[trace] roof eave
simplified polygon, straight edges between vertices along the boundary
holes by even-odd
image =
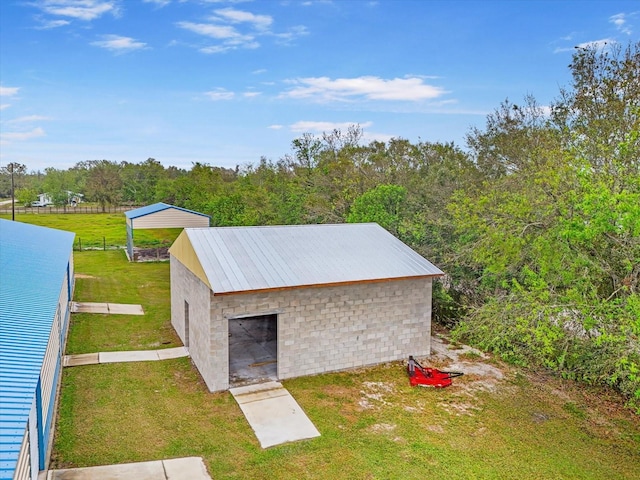
[[[305,284],[288,286],[270,287],[254,289],[217,292],[213,291],[213,296],[218,296],[241,295],[257,293],[273,292],[291,290],[296,290],[308,288],[319,288],[356,285],[378,283],[392,282],[396,281],[415,280],[431,278],[438,278],[444,276],[444,273],[435,273],[433,274],[417,275],[377,279],[354,280],[350,281],[333,282],[314,284]]]

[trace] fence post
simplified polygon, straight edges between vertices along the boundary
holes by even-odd
[[[103,251],[106,251],[106,237],[103,236]]]
[[[79,247],[79,251],[82,252],[82,244],[81,239],[82,238],[78,237]]]

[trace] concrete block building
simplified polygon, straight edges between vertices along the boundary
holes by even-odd
[[[172,324],[188,349],[192,359],[211,391],[228,390],[235,352],[229,345],[239,325],[259,319],[273,342],[273,359],[266,363],[274,363],[277,380],[345,369],[430,354],[432,280],[443,274],[440,270],[377,224],[340,224],[332,225],[202,228],[185,228],[170,249]],[[245,344],[244,351],[253,347]]]

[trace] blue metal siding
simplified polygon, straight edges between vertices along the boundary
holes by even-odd
[[[46,351],[61,296],[68,297],[68,292],[72,292],[72,267],[70,263],[74,237],[73,233],[4,220],[0,220],[0,479],[11,479],[13,475],[32,406],[36,397]],[[38,446],[40,451],[45,453],[53,416],[49,414],[47,424],[38,426],[42,444]],[[56,366],[54,386],[56,390],[60,366]],[[65,308],[70,298],[64,298]],[[45,394],[56,396],[54,391]],[[31,467],[38,470],[37,464]],[[68,321],[68,315],[62,315]]]

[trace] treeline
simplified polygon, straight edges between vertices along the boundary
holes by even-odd
[[[411,142],[401,139],[365,144],[358,126],[317,136],[306,134],[292,142],[292,152],[276,161],[263,158],[256,164],[230,170],[197,163],[188,170],[164,167],[152,158],[138,164],[97,161],[83,162],[66,171],[48,169],[42,174],[23,175],[17,194],[27,201],[38,191],[74,190],[103,205],[125,203],[139,205],[162,201],[211,215],[213,226],[353,222],[377,222],[442,268],[448,275],[436,286],[434,310],[435,319],[452,327],[455,336],[520,365],[549,368],[573,379],[612,385],[625,394],[636,411],[640,409],[640,42],[625,47],[577,48],[570,66],[573,80],[550,106],[540,107],[531,96],[518,105],[507,100],[487,117],[486,126],[469,131],[465,151],[452,143]]]

